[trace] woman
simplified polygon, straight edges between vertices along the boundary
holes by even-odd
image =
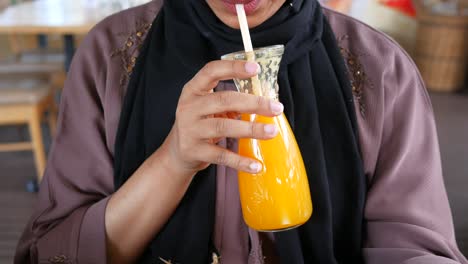
[[[257,0],[245,1],[254,47],[285,43],[286,47],[279,75],[281,104],[251,95],[236,93],[232,84],[223,80],[252,77],[258,73],[258,64],[239,61],[218,61],[220,55],[243,49],[233,4],[240,1],[214,0],[187,0],[180,1],[156,1],[115,15],[102,22],[89,34],[75,57],[62,99],[60,125],[39,195],[39,204],[18,246],[15,263],[189,263],[284,263],[468,263],[456,247],[450,211],[443,183],[434,121],[429,99],[415,67],[405,53],[382,34],[348,17],[321,8],[315,1]],[[236,141],[224,139],[248,137],[269,140],[277,134],[277,127],[231,119],[225,113],[253,113],[270,116],[279,115],[284,111],[291,122],[307,167],[315,210],[312,219],[300,228],[272,235],[255,232],[244,225],[238,198],[237,169],[254,173],[262,168],[256,161],[235,154]]]

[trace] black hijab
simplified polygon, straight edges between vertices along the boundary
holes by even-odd
[[[313,216],[306,224],[293,230],[275,233],[275,244],[282,263],[361,263],[361,248],[363,232],[363,214],[366,186],[358,145],[357,126],[352,94],[343,59],[340,54],[335,37],[318,3],[314,0],[295,0],[287,2],[272,18],[250,31],[255,48],[284,43],[285,51],[279,72],[280,100],[285,106],[285,113],[291,124],[302,153],[308,175],[314,208]],[[213,13],[204,0],[166,0],[148,35],[130,80],[122,111],[115,147],[115,188],[119,189],[134,172],[163,142],[174,123],[177,104],[183,86],[209,61],[219,59],[221,55],[243,49],[240,32],[224,25]],[[215,251],[212,240],[215,214],[216,174],[214,165],[196,175],[187,192],[175,212],[150,244],[139,263],[158,263],[159,257],[181,264],[200,264],[210,263],[211,254]]]

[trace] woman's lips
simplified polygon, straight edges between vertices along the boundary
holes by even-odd
[[[244,4],[244,8],[247,15],[249,15],[255,12],[258,7],[261,0],[222,0],[228,10],[234,14],[237,14],[235,6],[235,4]]]

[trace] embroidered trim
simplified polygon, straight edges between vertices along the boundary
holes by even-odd
[[[52,257],[48,259],[48,262],[51,263],[61,263],[66,264],[71,263],[67,256],[63,255],[59,255]]]
[[[220,259],[221,257],[217,255],[217,254],[213,252],[212,255],[212,263],[210,264],[218,264],[220,263]],[[173,264],[170,260],[166,260],[160,257],[159,256],[159,260],[164,264]]]
[[[139,52],[147,34],[153,23],[138,22],[136,26],[136,31],[126,34],[125,41],[122,46],[114,50],[111,54],[112,58],[119,56],[121,60],[122,72],[123,70],[120,80],[120,85],[125,86],[128,82],[133,71]]]
[[[363,91],[366,85],[372,87],[372,84],[365,71],[363,66],[360,61],[359,57],[365,55],[363,54],[359,55],[353,54],[350,50],[343,48],[341,44],[348,36],[346,35],[342,37],[337,39],[340,44],[340,51],[346,62],[347,67],[352,89],[353,94],[359,106],[359,111],[363,118],[366,114],[365,95]]]
[[[160,257],[159,258],[159,259],[162,263],[167,264],[171,264],[173,263],[169,260],[166,260]]]
[[[212,264],[220,264],[220,261],[221,257],[216,254],[217,253],[212,253]]]

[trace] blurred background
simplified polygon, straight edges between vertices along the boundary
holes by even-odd
[[[54,135],[60,94],[72,56],[83,37],[93,26],[108,15],[136,5],[143,4],[149,0],[0,0],[0,264],[12,263],[15,247],[35,203],[37,187],[44,169],[50,144]],[[467,61],[468,49],[468,0],[322,0],[323,5],[354,17],[384,32],[396,40],[416,62],[430,93],[436,117],[446,186],[453,213],[458,243],[463,253],[468,256],[468,73]]]

